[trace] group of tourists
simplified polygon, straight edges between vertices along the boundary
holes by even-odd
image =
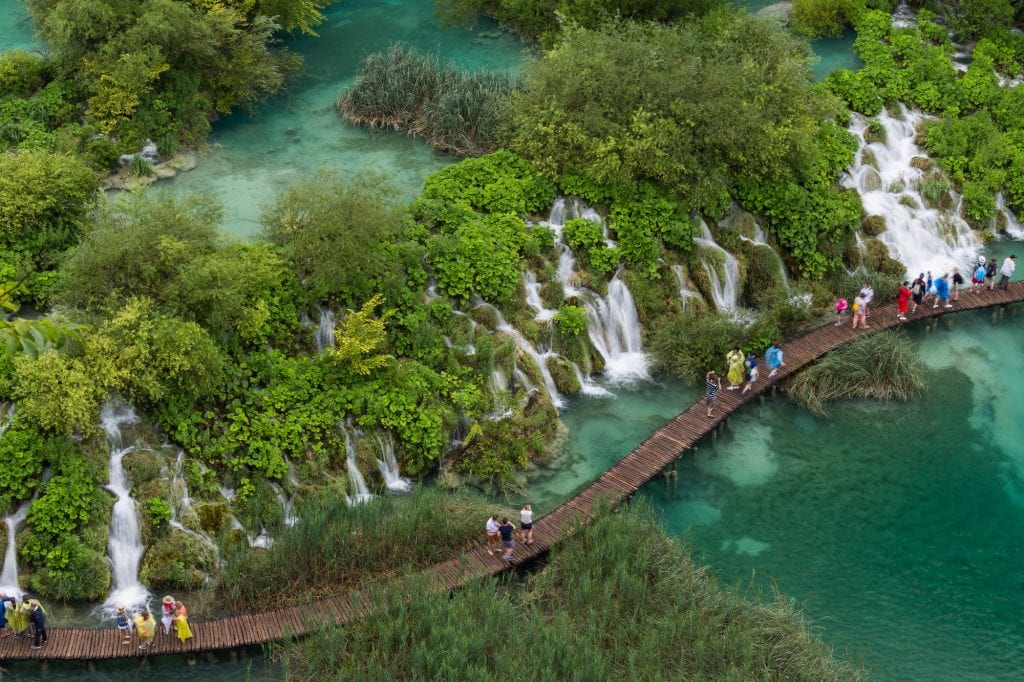
[[[499,524],[498,515],[491,515],[486,524],[487,554],[494,555],[494,549],[499,548],[498,544],[500,539],[502,550],[502,559],[506,561],[512,561],[515,547],[516,528],[507,517],[502,518]],[[519,529],[524,545],[533,545],[533,513],[530,504],[524,504],[520,512],[520,524]]]
[[[738,390],[742,388],[742,393],[746,393],[752,389],[759,379],[760,372],[758,358],[752,353],[745,354],[736,346],[726,354],[727,378],[730,385],[725,390]],[[707,417],[712,417],[714,405],[718,393],[722,388],[722,380],[713,369],[706,373],[706,382],[705,405]],[[765,365],[769,371],[768,379],[773,380],[784,363],[784,353],[779,342],[777,341],[770,345],[765,354]]]
[[[138,649],[145,650],[151,648],[155,640],[157,629],[157,623],[153,615],[148,608],[144,608],[129,618],[125,605],[118,605],[116,615],[116,629],[122,645],[128,645],[132,642],[132,630],[138,633],[140,642]],[[188,621],[188,614],[184,603],[176,600],[168,594],[161,599],[161,623],[164,636],[169,636],[173,628],[175,636],[183,643],[193,636]]]
[[[20,603],[16,596],[3,593],[0,597],[0,631],[2,635],[18,639],[23,636],[32,638],[31,649],[39,649],[48,641],[45,610],[37,599],[33,599],[24,594]]]

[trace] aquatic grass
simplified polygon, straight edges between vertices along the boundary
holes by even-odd
[[[223,554],[224,564],[217,590],[231,610],[263,610],[273,605],[304,601],[311,597],[335,593],[368,577],[376,577],[445,560],[481,541],[484,522],[489,513],[509,513],[483,501],[447,493],[435,488],[419,487],[407,496],[384,496],[350,507],[344,496],[327,490],[301,503],[294,526],[283,525],[272,531],[273,543],[269,548],[254,548],[243,542],[232,543]]]
[[[402,44],[395,44],[388,51],[370,54],[364,61],[355,82],[337,102],[337,109],[347,122],[373,129],[407,130],[411,134],[424,137],[436,150],[465,155],[478,155],[494,150],[496,130],[502,105],[520,87],[516,75],[494,72],[472,72],[461,69],[451,63],[442,63],[438,57]]]
[[[919,396],[926,390],[925,369],[916,349],[903,332],[895,330],[887,330],[857,339],[830,353],[787,383],[787,394],[797,403],[819,416],[828,416],[827,404],[844,399],[865,399],[885,401],[910,400]]]
[[[432,593],[424,581],[412,580],[376,595],[377,610],[349,626],[324,628],[306,642],[280,651],[290,679],[381,679],[596,680],[607,679],[824,680],[857,679],[860,673],[846,663],[834,660],[830,649],[813,635],[807,623],[786,599],[764,600],[721,588],[707,567],[696,566],[682,544],[665,536],[649,507],[639,504],[617,512],[606,510],[553,548],[548,565],[533,576],[483,580],[469,585],[453,595]]]

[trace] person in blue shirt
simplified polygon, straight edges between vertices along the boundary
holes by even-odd
[[[510,562],[513,558],[513,552],[515,545],[513,538],[514,528],[513,524],[509,522],[508,517],[502,519],[502,523],[498,527],[499,532],[503,543],[504,549],[502,559]]]
[[[936,292],[936,300],[933,306],[935,308],[942,304],[944,308],[953,308],[952,304],[948,303],[949,294],[948,273],[946,273],[934,281],[934,285]]]
[[[767,368],[770,370],[768,378],[769,380],[773,379],[780,369],[784,364],[784,354],[778,340],[770,345],[766,352],[765,356]]]
[[[751,390],[754,384],[758,381],[759,375],[758,362],[756,357],[751,353],[747,355],[744,364],[747,376],[747,381],[742,390],[742,394]]]

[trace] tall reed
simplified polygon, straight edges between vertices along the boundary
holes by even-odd
[[[415,582],[380,595],[377,601],[381,608],[357,623],[321,630],[309,640],[283,652],[290,679],[630,680],[683,679],[734,680],[824,680],[857,679],[860,673],[844,662],[834,660],[829,648],[812,635],[804,619],[784,597],[769,603],[721,589],[707,567],[696,567],[681,544],[664,536],[649,508],[637,505],[617,513],[606,511],[553,548],[548,566],[519,585],[514,578],[484,580],[462,589],[454,596],[431,593],[425,584]]]
[[[434,488],[419,487],[409,496],[385,496],[350,507],[343,496],[327,491],[301,504],[295,525],[279,527],[273,534],[273,545],[267,549],[250,547],[245,543],[232,544],[224,553],[224,565],[217,590],[229,610],[262,610],[274,605],[307,600],[311,597],[332,593],[370,577],[378,577],[439,562],[482,540],[484,524],[489,514],[503,511],[481,501],[455,496]]]
[[[465,155],[477,155],[494,150],[496,130],[502,105],[519,87],[518,77],[508,73],[466,71],[450,63],[443,63],[435,56],[406,45],[395,44],[388,51],[373,53],[364,60],[355,82],[337,102],[337,108],[346,121],[374,129],[404,130],[426,138],[435,149]]]
[[[910,400],[921,395],[926,390],[925,369],[916,349],[903,332],[888,330],[860,338],[831,352],[809,368],[804,370],[789,382],[787,390],[789,396],[799,404],[818,415],[828,415],[827,404],[844,399],[869,399],[885,401]]]

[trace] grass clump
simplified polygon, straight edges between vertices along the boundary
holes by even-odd
[[[373,129],[407,130],[411,134],[425,137],[435,150],[463,155],[480,155],[494,150],[496,146],[494,138],[502,105],[519,87],[518,78],[512,74],[493,72],[471,72],[440,61],[438,57],[406,45],[395,44],[389,50],[370,54],[364,61],[354,84],[337,102],[337,108],[347,122]]]
[[[818,415],[826,417],[828,403],[844,399],[870,399],[886,401],[909,400],[919,396],[925,391],[924,366],[915,349],[902,332],[889,330],[862,337],[830,353],[790,381],[787,394],[799,404]]]
[[[547,566],[520,585],[513,578],[480,580],[455,594],[431,592],[425,584],[407,584],[377,597],[378,610],[350,626],[326,628],[285,653],[289,679],[581,680],[656,679],[745,680],[826,680],[857,679],[860,672],[833,658],[830,649],[811,634],[803,618],[785,598],[768,603],[721,589],[709,568],[696,566],[682,545],[663,534],[650,507],[640,505],[614,513],[607,510],[554,547]]]
[[[281,525],[271,532],[274,539],[272,546],[266,549],[249,547],[244,541],[229,546],[223,554],[222,577],[217,589],[227,609],[237,611],[265,610],[276,605],[304,602],[311,598],[327,595],[355,585],[367,577],[379,578],[408,569],[417,569],[449,558],[481,539],[484,521],[492,513],[507,513],[483,502],[454,496],[437,489],[420,487],[408,496],[384,496],[350,507],[344,496],[328,490],[303,502],[294,526]]]

